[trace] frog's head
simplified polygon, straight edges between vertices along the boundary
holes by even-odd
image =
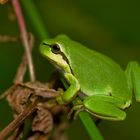
[[[42,55],[46,58],[56,67],[61,70],[62,70],[66,72],[71,72],[69,64],[68,59],[65,54],[64,51],[65,53],[65,47],[67,40],[68,40],[70,39],[66,36],[64,35],[60,35],[55,38],[53,39],[47,39],[43,41],[40,45],[40,51]]]

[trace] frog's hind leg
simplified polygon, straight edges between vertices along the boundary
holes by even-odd
[[[83,103],[86,111],[93,115],[98,117],[99,118],[109,120],[116,120],[114,121],[124,120],[126,116],[126,113],[122,110],[121,110],[119,106],[122,106],[124,105],[122,101],[122,105],[121,105],[121,101],[119,99],[117,104],[116,100],[117,101],[114,97],[114,100],[111,101],[111,100],[110,96],[98,96],[94,95],[94,96],[87,97],[84,101]],[[114,101],[114,103],[112,102]]]
[[[70,113],[70,114],[74,111],[76,111],[74,117],[76,117],[79,112],[84,110],[97,117],[103,119],[110,120],[114,120],[118,121],[120,120],[124,120],[126,116],[126,113],[122,110],[119,108],[123,108],[123,107],[125,103],[122,101],[113,97],[102,95],[103,96],[99,95],[100,96],[96,95],[93,95],[95,96],[90,96],[85,99],[84,100],[84,101],[80,103],[82,104],[75,105],[72,109]]]
[[[134,96],[135,94],[136,101],[140,102],[140,67],[138,63],[133,61],[131,62],[128,63],[128,64],[125,72],[128,80],[129,89],[131,93],[134,91]]]

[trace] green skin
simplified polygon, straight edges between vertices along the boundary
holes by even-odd
[[[140,101],[140,68],[137,62],[130,62],[124,72],[118,64],[108,57],[98,52],[89,49],[77,42],[72,40],[68,37],[64,35],[59,35],[53,39],[47,39],[42,42],[40,46],[40,50],[41,54],[47,58],[61,73],[66,81],[69,85],[66,91],[64,92],[56,99],[59,104],[66,104],[78,98],[79,99],[74,101],[76,102],[71,112],[76,111],[76,115],[82,110],[84,110],[95,116],[103,119],[112,120],[124,120],[127,114],[122,110],[129,107],[132,101],[132,93],[134,92],[135,97],[137,101]]]

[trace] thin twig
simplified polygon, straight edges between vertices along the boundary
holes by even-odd
[[[0,140],[3,140],[10,135],[11,131],[12,132],[20,126],[28,116],[32,114],[36,109],[36,105],[37,105],[39,99],[38,98],[30,104],[22,113],[18,115],[16,119],[15,119],[4,129],[0,132]]]
[[[16,84],[23,83],[25,73],[27,68],[27,62],[28,64],[27,59],[27,57],[26,52],[25,52],[22,58],[22,60],[18,68],[16,75],[14,79],[14,83]],[[31,51],[32,51],[34,40],[33,36],[34,35],[30,34],[29,44],[31,44],[29,46]]]
[[[31,55],[30,47],[29,46],[29,42],[28,40],[26,28],[23,16],[20,5],[18,0],[12,0],[12,3],[15,10],[15,12],[17,16],[18,23],[20,28],[21,36],[24,48],[27,56],[28,64],[30,75],[30,79],[33,83],[35,80],[35,75],[33,63]]]
[[[23,131],[23,125],[20,126],[20,127],[16,129],[10,137],[9,136],[7,140],[20,140],[20,136],[22,135]]]
[[[0,0],[0,4],[4,4],[9,1],[7,0]]]
[[[18,38],[16,36],[2,35],[0,33],[0,42],[5,43],[10,42],[14,42],[18,41]]]

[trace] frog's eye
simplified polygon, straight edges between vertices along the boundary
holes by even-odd
[[[56,54],[60,54],[61,53],[60,46],[58,44],[55,44],[51,45],[51,51]]]

